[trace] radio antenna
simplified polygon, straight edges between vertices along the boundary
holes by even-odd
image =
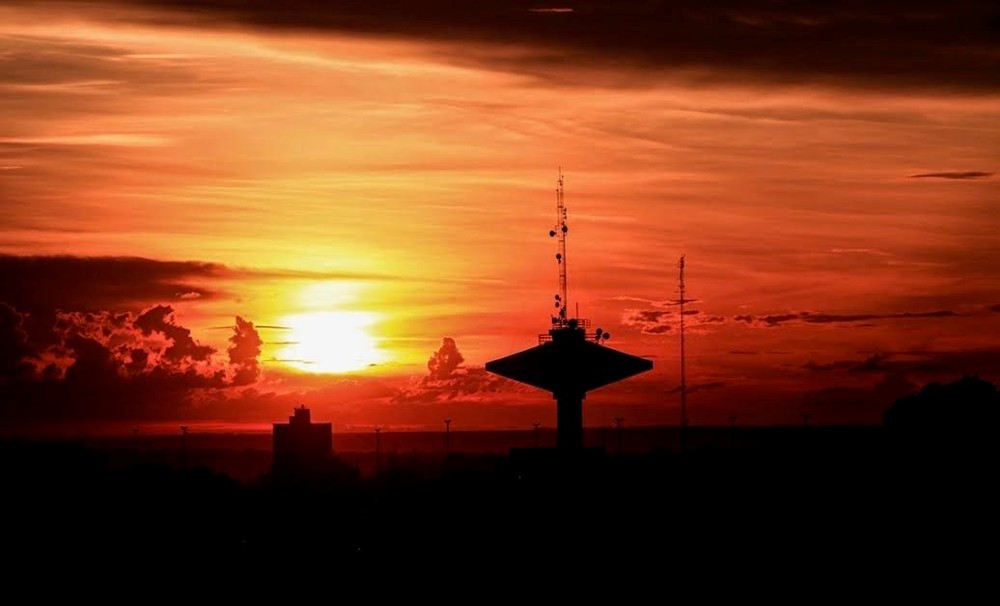
[[[564,201],[564,179],[560,166],[558,176],[556,194],[556,223],[554,227],[549,233],[549,237],[556,237],[558,244],[556,256],[559,272],[559,290],[555,297],[555,306],[558,310],[557,315],[552,318],[553,325],[565,325],[568,321],[567,269],[566,247],[566,240],[568,232],[567,213]]]

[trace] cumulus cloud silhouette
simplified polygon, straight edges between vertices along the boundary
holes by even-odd
[[[0,384],[10,379],[30,371],[31,365],[25,362],[31,351],[27,344],[28,336],[23,327],[23,316],[12,307],[0,301]]]
[[[58,311],[51,317],[43,315],[40,319],[20,312],[9,305],[0,302],[0,416],[10,416],[54,418],[63,415],[82,418],[137,418],[176,415],[179,406],[190,399],[192,390],[219,389],[254,383],[259,375],[260,337],[250,322],[238,317],[230,341],[228,364],[216,357],[212,347],[198,343],[187,328],[179,324],[170,305],[157,305],[139,313],[103,311],[99,312]],[[25,329],[28,323],[35,323],[31,331]]]
[[[258,332],[255,328],[253,323],[239,316],[235,317],[234,333],[229,339],[230,344],[227,350],[230,364],[235,370],[232,381],[236,385],[247,385],[255,382],[259,376],[260,372],[258,358],[261,352],[262,341]]]
[[[459,351],[454,339],[450,337],[444,337],[441,346],[429,359],[427,365],[429,373],[427,378],[431,380],[445,380],[453,377],[456,369],[464,362],[464,358]]]
[[[140,329],[145,336],[157,331],[171,341],[171,345],[163,351],[164,355],[167,359],[175,362],[188,358],[198,361],[206,360],[214,351],[211,347],[198,345],[191,336],[191,330],[175,324],[173,308],[167,305],[158,305],[143,312],[134,322],[134,326]]]
[[[443,337],[441,345],[428,360],[428,374],[412,380],[409,385],[398,390],[392,399],[396,403],[401,404],[426,403],[459,400],[472,402],[481,401],[501,392],[527,391],[524,387],[514,382],[489,373],[482,367],[461,367],[465,359],[460,352],[454,339],[450,337]]]

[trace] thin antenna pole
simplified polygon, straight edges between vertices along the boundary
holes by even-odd
[[[567,278],[567,263],[566,238],[568,230],[566,209],[564,203],[564,179],[560,166],[557,184],[557,207],[557,218],[555,227],[549,233],[550,237],[558,237],[558,249],[556,257],[559,268],[559,291],[555,298],[559,316],[553,318],[553,324],[563,325],[568,321]]]
[[[680,387],[681,409],[681,452],[686,454],[687,448],[687,428],[688,424],[686,394],[686,363],[685,340],[685,284],[684,280],[685,256],[681,255],[679,262],[679,282],[680,336],[680,366],[681,382]]]

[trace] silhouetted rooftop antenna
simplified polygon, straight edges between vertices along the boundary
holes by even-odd
[[[566,241],[568,232],[567,213],[564,201],[564,179],[560,166],[558,176],[556,194],[556,206],[557,218],[555,226],[549,233],[549,237],[556,237],[558,244],[556,257],[559,273],[559,292],[555,296],[555,305],[558,314],[552,318],[553,325],[565,325],[568,321],[567,268],[567,250]]]
[[[680,336],[680,389],[681,409],[680,413],[681,431],[681,449],[682,453],[687,452],[687,428],[688,424],[686,394],[686,362],[685,339],[685,283],[684,279],[685,261],[685,257],[683,254],[678,262],[679,274],[679,298],[680,320],[679,330]]]

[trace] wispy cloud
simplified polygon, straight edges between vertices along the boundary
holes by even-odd
[[[904,312],[884,314],[875,313],[855,314],[835,314],[811,312],[793,312],[782,314],[756,315],[737,315],[733,317],[734,321],[753,326],[764,327],[774,327],[791,322],[799,322],[811,324],[852,324],[876,320],[895,319],[945,318],[956,317],[962,315],[957,312],[949,310],[936,310],[923,312]]]
[[[55,135],[28,137],[10,137],[0,138],[0,144],[8,143],[13,144],[69,145],[100,145],[130,147],[158,147],[167,145],[171,142],[166,137],[140,134],[116,133],[96,133],[92,134]]]
[[[939,172],[910,175],[910,178],[923,178],[936,179],[959,180],[964,180],[983,179],[991,177],[994,173],[990,172],[976,171],[953,171],[951,172]]]
[[[720,381],[710,381],[712,382],[688,384],[685,389],[688,394],[711,390],[719,389],[727,386],[727,383]],[[678,385],[665,392],[668,394],[680,393],[682,386]]]

